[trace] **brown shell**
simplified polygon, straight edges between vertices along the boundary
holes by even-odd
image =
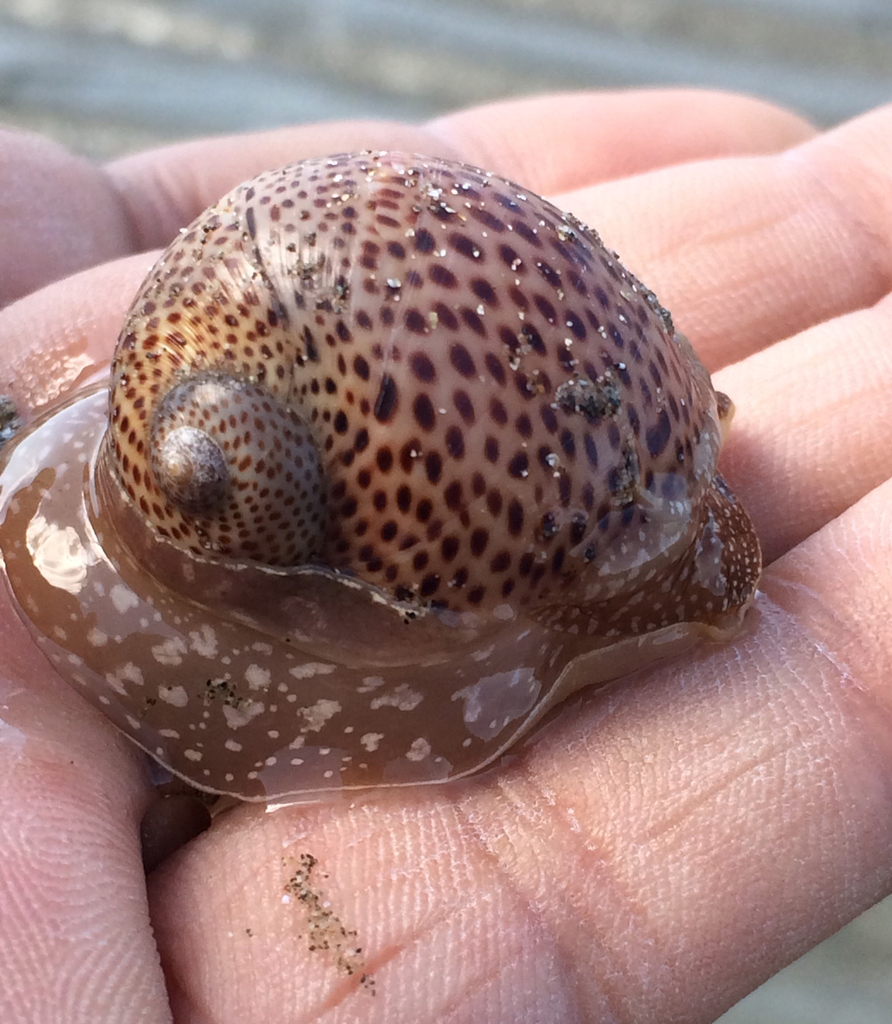
[[[560,697],[584,684],[605,681],[697,638],[731,632],[751,602],[761,568],[752,524],[715,470],[730,407],[657,300],[580,221],[496,175],[449,161],[381,152],[304,161],[246,182],[195,221],[165,253],[133,302],[112,367],[109,434],[103,442],[96,397],[64,413],[87,420],[96,451],[86,459],[69,449],[50,420],[56,456],[96,465],[93,508],[79,513],[87,549],[94,529],[102,548],[88,574],[97,598],[66,595],[67,610],[82,622],[50,656],[83,659],[73,676],[128,734],[174,771],[206,788],[258,799],[326,788],[441,780],[490,764]],[[23,550],[28,503],[47,512],[12,466],[2,479],[6,510],[0,540],[16,595],[40,635],[51,639],[59,601]],[[68,472],[58,498],[58,528],[76,519],[85,497]],[[164,638],[133,625],[161,616]],[[115,585],[130,595],[107,608]],[[107,639],[91,645],[88,621]]]

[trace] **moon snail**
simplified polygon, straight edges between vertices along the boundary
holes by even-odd
[[[274,800],[339,789],[438,782],[465,776],[497,761],[550,707],[581,687],[605,683],[701,639],[732,636],[753,600],[762,562],[753,526],[715,467],[732,409],[658,301],[578,219],[496,174],[446,160],[381,151],[302,161],[245,182],[185,228],[158,261],[134,301],[119,338],[107,390],[91,389],[48,413],[5,452],[0,487],[0,552],[14,602],[47,657],[75,687],[153,758],[199,788],[251,800]]]

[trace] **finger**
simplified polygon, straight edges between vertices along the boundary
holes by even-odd
[[[887,581],[892,570],[891,485],[885,485],[770,570],[758,612],[737,644],[712,649],[567,705],[513,765],[482,780],[447,789],[385,795],[334,807],[276,811],[240,810],[165,865],[151,893],[158,937],[178,1008],[268,1024],[321,1017],[335,1005],[345,1020],[367,1016],[369,996],[356,974],[370,974],[379,1012],[425,1022],[453,1013],[479,1022],[601,1020],[695,1024],[712,1020],[741,996],[888,892],[892,881],[889,772],[892,759]],[[324,948],[312,921],[319,905],[330,911],[346,945],[363,947],[352,976],[339,965],[337,944]],[[299,901],[283,902],[291,864],[316,862]]]
[[[491,168],[542,194],[553,194],[694,159],[780,151],[815,135],[814,129],[795,114],[760,100],[742,95],[691,89],[646,89],[630,91],[568,93],[502,101],[450,114],[428,123],[427,128],[470,161]]]
[[[627,1019],[639,1021],[706,1021],[891,890],[889,769],[892,758],[890,597],[892,482],[884,484],[770,568],[762,582],[765,594],[742,639],[651,675],[639,689],[629,680],[615,693],[592,697],[592,711],[574,720],[572,709],[564,709],[565,730],[558,728],[533,753],[529,774],[531,794],[510,806],[496,796],[474,819],[496,850],[510,851],[520,862],[508,880],[513,883],[555,848],[554,836],[569,833],[578,851],[577,864],[595,865],[591,906],[597,928],[603,920],[627,922],[642,946],[621,949],[620,971],[635,979],[636,956],[652,952]],[[579,899],[573,872],[559,850],[558,895]],[[573,937],[573,923],[563,909],[551,919]],[[522,819],[516,806],[546,810],[552,830],[528,810]],[[607,962],[610,992],[616,991],[616,961]],[[578,756],[561,764],[562,748]]]
[[[433,123],[426,129],[385,122],[347,122],[303,126],[270,132],[185,143],[124,158],[101,169],[40,138],[8,132],[0,135],[0,193],[8,197],[7,268],[1,264],[0,306],[69,272],[131,252],[166,245],[180,228],[237,183],[269,167],[313,155],[362,148],[396,148],[436,155],[464,156],[524,178],[528,168],[531,186],[548,192],[566,180],[569,166],[576,180],[588,182],[616,173],[632,173],[669,161],[728,151],[761,151],[801,137],[809,129],[794,117],[755,101],[715,94],[653,92],[552,97],[507,104],[504,121],[519,129],[506,131],[504,160],[496,144],[481,145],[500,112],[491,106]],[[580,153],[576,133],[567,121],[587,117],[599,127],[590,146]],[[682,133],[655,132],[654,125],[668,123],[660,114],[690,126]],[[531,139],[550,154],[546,163],[523,157]],[[471,130],[477,122],[488,127],[472,139]],[[624,154],[620,160],[605,160],[604,153]],[[467,150],[457,145],[464,136]]]
[[[734,397],[737,408],[729,440],[722,453],[722,468],[757,527],[766,564],[797,545],[892,476],[892,450],[887,442],[892,430],[892,296],[874,306],[822,324],[733,365],[715,375],[715,385]]]
[[[892,278],[892,197],[892,105],[863,116],[780,155],[737,157],[687,164],[561,196],[558,201],[592,224],[672,311],[681,330],[688,335],[710,369],[735,361],[765,346],[829,318],[871,305],[888,292]]]
[[[126,311],[139,284],[158,254],[140,254],[74,275],[29,295],[0,312],[0,392],[12,396],[22,416],[51,404],[100,373],[106,372]]]
[[[635,173],[666,162],[723,152],[759,152],[795,143],[812,132],[801,120],[770,105],[740,97],[693,91],[562,94],[469,109],[418,128],[386,122],[348,122],[301,126],[265,133],[198,141],[127,157],[108,166],[125,199],[143,246],[163,246],[177,230],[236,184],[268,168],[302,158],[355,149],[386,148],[469,160],[501,173],[513,174],[526,185],[540,191],[555,191],[567,179],[586,184],[619,173]],[[666,131],[667,119],[675,119],[675,130]],[[594,129],[579,133],[579,121]]]
[[[411,147],[418,138],[418,131],[398,126],[352,123],[278,131],[255,137],[221,139],[181,145],[126,159],[110,166],[109,172],[127,198],[135,245],[165,244],[176,230],[229,185],[263,166],[308,153],[360,145],[389,144]],[[604,95],[604,101],[613,113],[614,128],[625,123],[621,115],[625,99]],[[531,101],[541,123],[547,121],[552,108],[545,100]],[[125,294],[111,282],[112,290],[106,293],[113,297]],[[639,96],[629,93],[626,98],[635,109]],[[580,100],[596,106],[598,95]],[[105,337],[104,325],[94,325],[102,328],[94,336]],[[523,104],[510,108],[518,115],[523,109]],[[35,305],[18,311],[17,315],[36,309]],[[22,250],[27,250],[27,241],[20,238]],[[53,336],[65,337],[63,332],[54,331]],[[105,258],[97,249],[93,255]],[[595,166],[590,173],[600,173]]]
[[[584,94],[515,101],[493,107],[473,108],[451,118],[439,119],[420,129],[391,123],[353,122],[303,126],[254,135],[198,141],[122,159],[108,168],[127,200],[140,238],[146,246],[161,246],[180,227],[234,185],[264,169],[301,158],[352,149],[389,148],[476,160],[495,170],[518,172],[520,179],[542,190],[552,189],[570,173],[585,183],[618,171],[618,163],[605,165],[603,151],[623,152],[622,166],[627,174],[641,170],[667,159],[726,150],[759,151],[801,139],[809,131],[802,121],[768,106],[744,99],[694,93],[670,93],[667,100],[658,92],[643,94]],[[654,137],[649,128],[665,116],[679,115],[685,110],[686,134]],[[592,121],[599,127],[584,151],[578,147],[577,118]],[[629,140],[636,124],[642,127],[634,145]],[[530,154],[541,156],[543,146],[549,155],[544,163]],[[734,131],[728,131],[729,118],[737,117]],[[493,132],[494,123],[502,124],[503,132]]]
[[[422,152],[430,148],[431,138],[423,129],[391,122],[349,121],[299,126],[266,132],[214,138],[178,144],[125,157],[109,164],[107,170],[126,205],[141,249],[166,246],[179,229],[241,182],[267,169],[310,157],[363,149],[402,149]],[[453,155],[445,144],[437,149],[437,155]]]
[[[50,281],[131,251],[134,243],[125,211],[101,169],[52,142],[34,134],[0,130],[0,221],[3,225],[3,244],[0,248],[0,307]]]
[[[170,1021],[169,1007],[150,927],[138,838],[138,822],[148,799],[147,772],[133,748],[56,676],[5,600],[0,607],[0,643],[4,655],[0,676],[0,864],[0,961],[3,965],[3,982],[0,986],[0,1019],[9,1024],[29,1024],[59,1020],[119,1024],[123,1021]]]
[[[552,1024],[571,1019],[601,1020],[607,1017],[566,1015],[574,1000],[566,988],[564,954],[532,920],[524,895],[502,885],[500,865],[481,850],[462,813],[436,791],[408,791],[346,805],[268,812],[241,807],[161,867],[150,881],[153,917],[176,1018],[236,1019],[246,1024],[289,1024],[294,1020],[365,1020],[374,1018],[431,1022],[452,1019],[490,1024],[519,1020]]]
[[[142,756],[58,678],[21,623],[8,600],[0,600],[0,648],[5,654],[0,680],[0,817],[4,824],[0,834],[0,960],[4,965],[4,983],[0,988],[0,1019],[11,1023],[62,1019],[117,1023],[126,1020],[170,1021],[169,1006],[149,921],[138,828],[152,793]],[[52,402],[99,370],[104,371],[128,298],[150,262],[144,255],[98,268],[104,289],[99,303],[90,300],[89,282],[97,271],[84,272],[32,295],[0,312],[0,380],[24,411]]]

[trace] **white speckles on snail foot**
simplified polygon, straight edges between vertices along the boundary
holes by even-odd
[[[121,333],[107,397],[93,390],[55,411],[9,449],[0,478],[0,546],[12,595],[47,655],[115,724],[172,771],[208,790],[268,801],[330,789],[435,782],[468,774],[495,760],[557,700],[582,686],[606,681],[704,637],[732,633],[750,604],[760,571],[759,547],[749,521],[715,468],[732,410],[651,293],[578,220],[495,175],[448,161],[390,154],[353,154],[291,165],[240,186],[181,233],[141,288]]]

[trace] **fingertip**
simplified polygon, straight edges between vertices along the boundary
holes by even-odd
[[[92,376],[106,371],[127,307],[158,253],[142,253],[85,270],[33,292],[0,311],[0,393],[9,395],[23,418],[88,382]]]
[[[3,225],[3,245],[0,249],[0,307],[50,282],[131,251],[133,239],[126,213],[114,188],[101,168],[48,139],[30,132],[0,129],[0,221]]]
[[[545,194],[560,192],[685,161],[727,155],[775,152],[814,136],[816,129],[797,114],[755,97],[716,91],[682,88],[573,92],[501,101],[448,114],[429,122],[425,128],[472,161],[509,176]]]
[[[0,601],[0,632],[5,665],[0,673],[0,779],[0,810],[3,826],[0,842],[0,872],[4,912],[0,917],[0,957],[5,969],[0,992],[0,1020],[57,1020],[63,1003],[65,1020],[89,1020],[98,1024],[140,1019],[167,1021],[166,994],[150,927],[137,834],[138,822],[150,798],[150,789],[142,755],[59,679],[29,637],[7,601]],[[60,1004],[59,978],[65,979],[64,998]]]
[[[447,143],[424,129],[396,122],[357,120],[294,126],[265,132],[216,137],[181,143],[124,157],[109,164],[107,170],[129,212],[140,248],[156,248],[166,245],[178,230],[235,186],[261,172],[302,159],[365,149],[396,149],[414,153],[452,157],[458,155]]]

